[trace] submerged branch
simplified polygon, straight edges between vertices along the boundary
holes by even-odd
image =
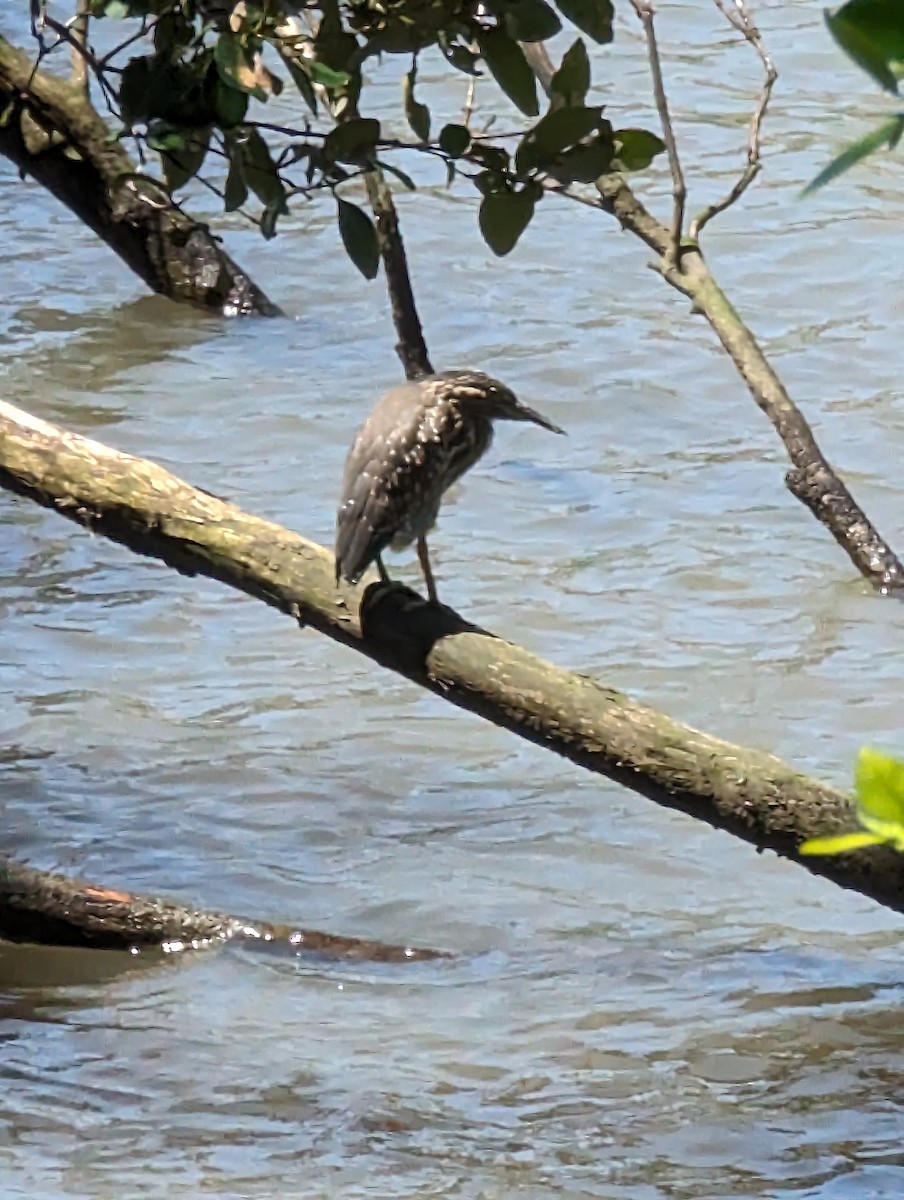
[[[28,56],[0,38],[0,154],[13,161],[23,177],[29,175],[64,204],[131,268],[151,290],[175,300],[233,315],[246,314],[277,315],[279,311],[225,252],[207,226],[185,215],[160,185],[138,173],[121,143],[109,141],[110,131],[80,87],[35,67]]]
[[[336,958],[386,962],[410,962],[446,956],[440,951],[398,946],[293,927],[260,922],[212,912],[192,910],[172,902],[103,887],[0,859],[0,939],[46,945],[129,950],[155,948],[170,952],[204,948],[236,940],[282,948],[295,955],[314,954]]]
[[[277,525],[256,518],[186,483],[152,462],[130,456],[38,420],[7,404],[0,403],[0,484],[138,553],[157,558],[187,575],[202,574],[254,596],[310,627],[398,672],[442,698],[659,802],[797,862],[808,870],[904,913],[904,876],[897,853],[880,846],[829,859],[798,858],[798,845],[808,837],[852,829],[856,820],[850,797],[765,753],[727,743],[637,703],[610,687],[557,667],[473,625],[446,607],[427,603],[402,586],[374,586],[371,577],[361,586],[336,589],[333,557],[327,550]]]

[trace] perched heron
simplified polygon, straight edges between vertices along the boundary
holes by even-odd
[[[424,377],[392,389],[382,397],[358,433],[347,458],[337,522],[336,555],[336,579],[356,583],[370,564],[375,562],[384,581],[389,580],[380,555],[389,546],[397,550],[415,540],[430,600],[437,601],[437,592],[427,550],[426,535],[434,525],[444,492],[479,460],[492,442],[494,419],[530,421],[558,434],[564,432],[543,416],[521,403],[505,385],[479,371],[448,371]]]

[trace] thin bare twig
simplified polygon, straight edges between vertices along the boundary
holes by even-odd
[[[765,49],[760,33],[743,0],[733,0],[735,11],[729,9],[725,0],[713,0],[716,5],[736,31],[741,34],[757,53],[764,67],[765,80],[750,120],[746,166],[736,183],[724,198],[706,208],[692,221],[689,232],[690,237],[696,240],[704,227],[713,217],[726,210],[740,198],[761,171],[761,127],[778,73]]]
[[[655,101],[661,124],[673,183],[673,211],[670,244],[664,256],[664,264],[667,270],[677,266],[679,262],[686,200],[686,187],[681,167],[667,100],[654,24],[654,11],[650,0],[632,0],[632,4],[644,28],[652,77]]]
[[[475,85],[475,79],[470,77],[468,83],[464,108],[462,116],[462,123],[466,128],[470,128],[470,121],[474,111]]]

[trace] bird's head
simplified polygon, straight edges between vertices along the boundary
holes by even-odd
[[[471,412],[493,420],[502,419],[532,422],[558,434],[565,434],[563,430],[541,414],[521,402],[507,386],[482,372],[474,371],[446,372],[437,378],[446,380],[454,386],[456,403],[466,412]]]

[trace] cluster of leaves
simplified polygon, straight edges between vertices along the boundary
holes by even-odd
[[[827,25],[837,43],[859,67],[866,71],[879,86],[891,94],[898,95],[900,82],[904,75],[904,5],[898,0],[849,0],[840,9],[826,13]],[[842,151],[804,190],[809,193],[825,185],[882,147],[894,150],[904,133],[904,113],[897,113]]]
[[[600,106],[587,104],[592,72],[585,41],[579,36],[565,55],[552,83],[548,110],[542,115],[536,78],[522,45],[547,39],[562,30],[561,14],[597,43],[612,41],[613,0],[556,0],[558,13],[544,0],[321,0],[314,7],[299,0],[100,0],[90,0],[93,17],[138,19],[153,40],[153,51],[137,53],[134,37],[122,44],[128,59],[113,66],[105,82],[116,97],[124,131],[160,155],[165,182],[172,192],[200,173],[208,155],[215,154],[225,163],[224,205],[227,211],[241,210],[252,194],[261,203],[260,228],[271,237],[291,198],[325,188],[335,195],[339,230],[346,249],[366,278],[374,277],[379,260],[375,227],[366,211],[336,192],[343,183],[378,165],[412,189],[413,181],[388,156],[413,149],[444,161],[449,182],[458,177],[471,181],[481,195],[479,226],[487,243],[498,256],[511,252],[549,187],[592,182],[607,171],[644,168],[665,147],[655,135],[639,129],[615,130]],[[446,123],[433,139],[431,110],[416,95],[418,53],[434,45],[458,71],[474,76],[484,67],[523,115],[534,120],[512,151],[460,123]],[[388,53],[410,54],[413,63],[401,82],[402,111],[418,141],[408,142],[385,138],[379,121],[361,114],[362,70],[369,56]],[[249,119],[249,103],[284,94],[288,83],[296,89],[305,108],[297,127],[278,126]]]
[[[864,747],[859,755],[856,771],[857,819],[862,829],[845,834],[815,838],[804,842],[799,849],[803,855],[833,855],[872,845],[887,844],[899,851],[904,851],[904,763]]]

